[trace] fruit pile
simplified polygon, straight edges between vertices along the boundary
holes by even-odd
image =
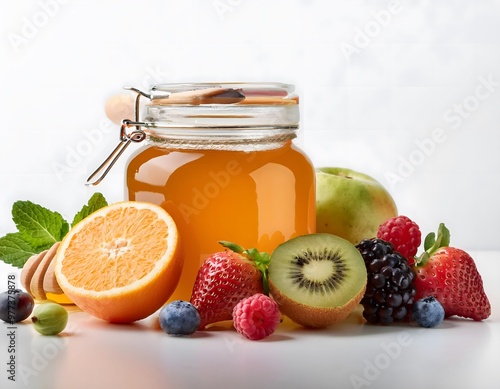
[[[222,242],[228,250],[216,253],[207,258],[200,268],[193,290],[190,303],[199,311],[201,319],[199,329],[205,329],[210,325],[221,321],[233,319],[236,330],[251,339],[259,339],[274,332],[280,321],[280,314],[284,314],[296,322],[308,327],[326,327],[344,319],[352,312],[363,296],[366,284],[366,271],[362,258],[353,245],[343,239],[330,234],[312,234],[292,239],[280,245],[270,256],[266,253],[260,253],[255,249],[245,250],[234,244]]]
[[[389,220],[380,226],[378,236],[384,238],[397,249],[402,246],[408,255],[407,262],[411,267],[414,274],[414,301],[420,301],[429,297],[436,298],[431,304],[441,304],[446,317],[459,316],[479,321],[488,318],[491,313],[491,307],[488,299],[484,291],[482,279],[472,257],[461,249],[449,246],[450,242],[450,232],[443,223],[440,224],[437,233],[429,233],[424,240],[424,252],[419,256],[415,257],[420,241],[420,231],[417,225],[404,215]],[[421,304],[413,304],[413,311],[418,310]],[[414,312],[414,318],[420,316]],[[367,303],[365,309],[372,304]],[[401,241],[401,236],[407,237]]]
[[[168,335],[188,336],[224,321],[231,321],[236,331],[248,339],[259,340],[271,335],[281,323],[283,314],[303,327],[324,328],[344,320],[361,304],[366,323],[389,325],[396,322],[415,323],[423,327],[435,327],[449,316],[459,316],[479,321],[490,317],[491,307],[474,261],[465,251],[450,246],[450,233],[444,224],[440,224],[437,233],[429,233],[423,241],[423,253],[417,255],[422,242],[420,227],[407,216],[396,215],[392,199],[380,202],[369,200],[364,213],[383,204],[389,208],[363,226],[359,223],[345,230],[345,226],[327,222],[335,216],[324,214],[319,219],[316,233],[295,237],[279,245],[271,254],[260,252],[255,248],[246,249],[232,242],[220,241],[221,250],[210,255],[200,266],[189,301],[176,300],[166,303],[176,287],[182,267],[177,226],[169,214],[162,208],[153,204],[129,201],[108,205],[102,197],[95,195],[76,217],[71,227],[60,216],[32,203],[17,203],[17,212],[13,212],[19,232],[0,238],[0,258],[23,269],[21,280],[28,293],[16,289],[0,294],[0,319],[11,323],[31,318],[36,330],[45,335],[53,335],[63,331],[69,319],[66,310],[58,304],[44,303],[35,308],[35,300],[50,300],[51,292],[57,296],[63,295],[85,312],[109,322],[125,323],[143,319],[157,312],[160,326]],[[361,176],[362,185],[374,187],[384,196],[390,196],[366,176]],[[32,238],[41,235],[36,226],[51,233],[49,237]],[[356,172],[349,171],[342,179],[352,180]],[[345,212],[346,208],[337,205],[337,212]],[[336,227],[335,233],[324,230]],[[321,170],[322,175],[333,171]]]

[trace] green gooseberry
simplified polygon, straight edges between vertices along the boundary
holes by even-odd
[[[31,318],[36,331],[43,335],[54,335],[58,334],[64,330],[68,321],[68,314],[65,308],[58,304],[54,303],[45,303],[36,307]]]

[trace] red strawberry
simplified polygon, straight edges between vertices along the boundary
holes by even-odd
[[[491,313],[491,306],[483,288],[483,283],[474,261],[469,254],[459,248],[449,247],[449,232],[444,224],[440,224],[436,240],[433,233],[429,234],[425,241],[425,252],[418,258],[414,269],[416,273],[415,284],[417,291],[415,301],[427,296],[435,296],[444,308],[446,317],[455,315],[479,321],[488,318]]]
[[[270,258],[269,253],[260,253],[255,249],[245,250],[239,246],[229,242],[221,241],[220,243],[229,250],[212,254],[204,261],[197,274],[190,301],[197,309],[201,318],[199,329],[203,329],[208,325],[216,322],[232,319],[233,308],[243,299],[258,293],[268,294],[267,275],[267,268]]]

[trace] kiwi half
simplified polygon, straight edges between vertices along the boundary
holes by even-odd
[[[364,294],[367,281],[367,273],[363,258],[354,245],[345,239],[326,233],[318,233],[296,237],[278,246],[272,254],[268,270],[270,290],[273,297],[280,307],[281,312],[295,322],[304,326],[318,328],[330,326],[346,318],[358,305]]]

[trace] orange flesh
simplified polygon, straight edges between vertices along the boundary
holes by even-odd
[[[77,258],[82,260],[65,260],[63,264],[63,272],[71,284],[91,291],[106,291],[112,288],[126,286],[142,278],[151,272],[158,260],[167,250],[167,233],[168,229],[164,221],[160,220],[154,212],[142,210],[139,214],[138,209],[130,208],[114,210],[108,213],[106,218],[100,217],[93,220],[86,226],[86,233],[76,234],[64,253],[66,258]],[[146,237],[158,233],[158,231],[165,231],[164,235],[158,237],[153,245],[149,244],[145,247]],[[125,225],[131,226],[121,236],[115,236],[116,226]],[[81,252],[84,246],[85,251]]]
[[[179,284],[171,299],[189,300],[198,269],[205,258],[212,253],[223,250],[217,241],[228,240],[247,248],[255,247],[262,251],[272,252],[277,245],[296,236],[315,232],[315,196],[314,171],[310,162],[296,146],[289,141],[285,146],[275,150],[252,152],[209,150],[168,150],[157,146],[137,151],[130,159],[127,170],[127,187],[129,200],[145,201],[161,205],[174,219],[180,231],[180,237],[184,252],[184,267]]]

